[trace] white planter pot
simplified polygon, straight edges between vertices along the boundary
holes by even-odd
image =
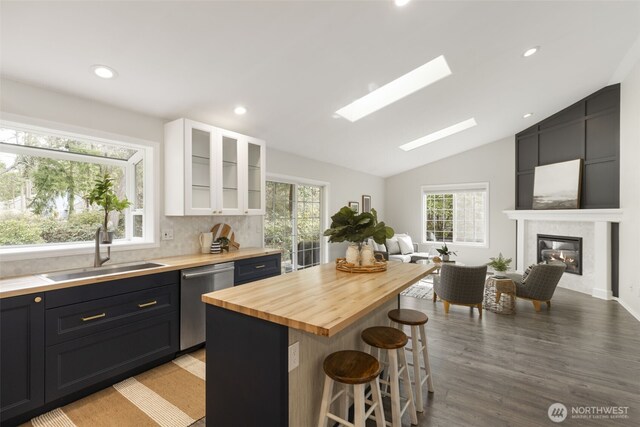
[[[373,248],[369,245],[364,244],[360,252],[360,259],[361,265],[366,266],[373,265],[375,261],[374,253]]]
[[[360,265],[360,253],[358,245],[354,244],[350,244],[346,251],[346,262],[352,264],[356,265]]]

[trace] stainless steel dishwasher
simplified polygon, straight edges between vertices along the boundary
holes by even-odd
[[[224,263],[182,270],[181,275],[181,298],[180,349],[183,350],[205,342],[205,304],[201,300],[202,294],[234,286],[234,262]]]

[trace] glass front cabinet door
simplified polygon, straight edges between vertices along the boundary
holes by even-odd
[[[243,136],[229,131],[220,130],[218,139],[219,161],[216,166],[216,170],[218,175],[218,181],[221,185],[217,186],[216,197],[217,205],[216,214],[231,215],[243,215],[242,185],[243,185],[241,172],[242,162],[242,140]]]
[[[185,121],[185,132],[184,153],[185,169],[184,210],[186,215],[211,215],[215,208],[215,199],[213,166],[215,161],[216,151],[214,145],[217,133],[216,129],[210,126],[190,121]]]
[[[244,200],[245,214],[261,215],[265,214],[265,145],[264,141],[252,138],[247,138],[245,146],[246,152],[246,168],[244,172],[246,181],[246,186],[244,194]]]

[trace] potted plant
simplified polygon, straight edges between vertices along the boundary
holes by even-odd
[[[113,241],[114,231],[108,231],[109,217],[110,212],[121,212],[132,204],[125,198],[121,201],[114,190],[114,179],[107,173],[106,173],[94,181],[94,186],[88,195],[88,199],[91,204],[96,204],[104,209],[104,220],[101,233],[101,237],[102,243],[110,244]]]
[[[330,228],[324,231],[324,236],[328,236],[331,243],[348,242],[353,243],[347,250],[347,262],[355,264],[359,264],[359,254],[362,249],[363,244],[367,239],[372,238],[377,244],[384,244],[387,238],[393,237],[394,231],[391,227],[386,226],[384,222],[378,222],[377,217],[377,213],[374,208],[369,212],[364,212],[357,215],[349,206],[344,206],[335,214],[331,217],[332,221]]]
[[[225,251],[229,252],[229,246],[230,240],[226,237],[220,237],[216,239],[216,242],[220,243],[221,249],[223,251],[227,250]]]
[[[504,258],[501,252],[498,257],[491,257],[489,263],[487,263],[487,266],[492,268],[498,273],[503,273],[501,274],[494,274],[495,277],[504,277],[503,274],[508,270],[512,260],[511,258]]]
[[[439,248],[436,249],[438,252],[442,257],[442,261],[444,262],[448,262],[450,258],[450,255],[457,255],[455,251],[450,251],[447,246],[445,242],[442,247],[438,249]]]

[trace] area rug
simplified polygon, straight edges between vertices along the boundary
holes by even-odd
[[[141,426],[187,427],[205,416],[205,350],[201,349],[189,354],[184,355],[170,362],[123,381],[77,401],[34,418],[22,426],[45,427],[82,427]]]
[[[432,297],[433,284],[430,281],[422,280],[403,291],[400,295],[404,296],[422,299],[431,299]]]

